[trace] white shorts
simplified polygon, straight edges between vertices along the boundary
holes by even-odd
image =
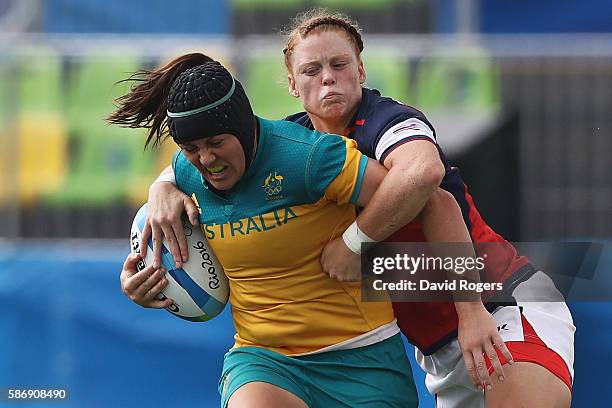
[[[574,343],[575,327],[569,310],[565,302],[522,302],[518,299],[525,298],[536,287],[538,291],[547,290],[554,296],[562,298],[551,279],[542,272],[536,272],[532,277],[518,285],[513,294],[517,300],[517,306],[506,306],[498,308],[493,314],[501,336],[513,356],[514,361],[520,361],[536,363],[546,368],[566,383],[570,389],[573,381]],[[465,366],[458,340],[456,339],[431,355],[426,357],[416,348],[416,360],[426,373],[425,383],[430,393],[436,395],[437,407],[442,408],[484,407],[484,395],[473,384]],[[506,363],[505,358],[498,352],[501,362]]]

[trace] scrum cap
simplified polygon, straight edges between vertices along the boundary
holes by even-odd
[[[247,167],[253,154],[255,129],[254,115],[249,101],[241,84],[217,61],[205,63],[189,69],[181,73],[172,84],[168,97],[168,108],[167,112],[170,134],[177,143],[182,143],[226,133],[236,136],[243,148]]]

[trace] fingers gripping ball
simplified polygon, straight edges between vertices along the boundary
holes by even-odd
[[[183,219],[183,227],[186,235],[189,248],[189,260],[183,263],[182,268],[176,268],[175,263],[165,238],[162,245],[162,264],[166,271],[167,287],[156,297],[160,300],[172,299],[174,303],[165,310],[183,319],[193,321],[207,321],[221,313],[228,300],[229,292],[228,280],[221,265],[200,229],[192,226],[185,215]],[[133,222],[131,232],[131,252],[140,253],[141,238],[146,219],[147,204],[144,204],[137,213]],[[146,257],[139,263],[138,270],[142,270],[147,265],[153,263],[153,242],[149,239]]]

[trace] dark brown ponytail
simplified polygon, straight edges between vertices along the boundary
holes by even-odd
[[[149,128],[145,149],[153,140],[153,146],[158,145],[168,133],[167,120],[166,114],[168,93],[174,81],[180,73],[191,68],[214,60],[202,53],[190,53],[177,58],[162,67],[152,71],[142,70],[119,82],[133,82],[129,92],[115,100],[116,110],[107,117],[107,122],[129,128]]]

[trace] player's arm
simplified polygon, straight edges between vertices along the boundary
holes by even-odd
[[[387,188],[391,189],[390,195],[394,195],[392,184],[395,180],[390,171],[376,161],[368,158],[363,177],[359,186],[359,194],[356,201],[357,205],[365,208],[341,238],[332,241],[325,247],[322,258],[323,269],[332,277],[345,281],[352,281],[361,279],[360,264],[361,243],[382,241],[417,216],[424,225],[424,231],[429,241],[438,242],[463,242],[472,243],[460,212],[446,211],[446,206],[454,205],[458,210],[458,206],[451,195],[438,187],[434,188],[434,194],[428,193],[426,204],[427,212],[419,208],[417,213],[413,214],[415,210],[414,203],[404,197],[396,197],[387,199],[380,194]],[[371,235],[368,229],[363,226],[376,225],[376,233]],[[449,195],[453,202],[449,200]]]
[[[433,143],[427,140],[412,140],[398,147],[388,154],[384,160],[384,165],[388,172],[373,195],[369,199],[369,203],[359,217],[359,227],[368,236],[374,240],[381,241],[385,239],[397,230],[417,217],[431,196],[433,192],[437,190],[445,174],[445,170],[436,147]],[[385,214],[384,223],[378,218],[378,214]]]
[[[405,217],[411,220],[416,207],[406,199],[395,202],[388,200],[377,207],[376,201],[384,190],[388,181],[392,181],[393,169],[388,171],[370,159],[366,170],[357,204],[366,207],[351,227],[358,232],[357,240],[353,233],[347,230],[343,237],[343,242],[333,241],[325,248],[323,261],[332,276],[348,279],[360,279],[358,275],[350,270],[352,264],[355,271],[360,271],[360,258],[346,250],[342,244],[350,244],[353,240],[353,249],[357,249],[363,241],[378,241],[384,239],[398,228],[404,225],[401,220]],[[504,378],[504,371],[497,356],[496,349],[503,353],[508,361],[512,361],[512,356],[497,331],[495,322],[478,297],[471,301],[454,301],[459,320],[458,336],[469,375],[476,386],[484,389],[492,386],[484,359],[485,352],[488,356],[498,377]],[[460,208],[454,197],[448,192],[436,187],[431,193],[427,193],[426,203],[417,215],[428,242],[465,243],[455,245],[456,256],[475,257],[469,233],[463,220]],[[368,225],[367,221],[379,226],[374,234],[379,239],[374,239],[362,230],[362,225]],[[424,150],[433,153],[427,146],[436,147],[429,141],[414,141],[407,144],[419,144]],[[428,190],[427,184],[420,187],[421,192]],[[454,271],[449,271],[450,278],[455,278]],[[474,280],[478,279],[477,275],[470,278]]]
[[[401,220],[409,216],[414,207],[404,201],[398,204],[373,208],[373,204],[392,172],[369,158],[362,182],[357,204],[366,208],[340,238],[330,241],[324,249],[321,261],[324,270],[332,277],[342,280],[360,280],[360,257],[361,243],[382,240],[404,224],[391,224],[388,220]],[[489,388],[492,384],[485,365],[484,352],[488,355],[499,378],[504,378],[504,371],[497,357],[496,348],[502,352],[508,360],[512,362],[512,357],[497,331],[495,322],[478,298],[471,302],[456,301],[455,305],[459,318],[459,339],[467,369],[476,387]],[[428,242],[446,242],[465,243],[457,248],[458,256],[475,257],[471,242],[471,238],[463,220],[460,208],[452,195],[438,187],[430,195],[423,209],[417,216],[421,224]],[[377,230],[382,231],[377,240],[367,236],[361,229],[363,214],[369,209],[369,220],[384,227]]]
[[[458,338],[467,370],[475,386],[483,390],[493,386],[488,373],[484,355],[488,355],[495,373],[502,382],[505,375],[504,370],[497,355],[496,349],[500,351],[512,365],[513,360],[512,356],[499,334],[495,320],[482,304],[479,293],[472,293],[469,299],[459,298],[454,303],[458,318]],[[433,243],[437,242],[456,243],[452,246],[443,246],[437,252],[435,244],[429,247],[433,250],[434,255],[441,256],[475,257],[470,235],[463,221],[461,210],[455,198],[447,191],[438,188],[431,196],[418,218],[428,242]],[[462,277],[474,281],[479,280],[478,270],[466,271]],[[447,271],[450,279],[459,278],[453,271]]]
[[[356,204],[365,208],[356,220],[343,235],[341,240],[332,240],[324,250],[322,260],[323,270],[338,280],[360,280],[359,256],[362,242],[377,242],[385,239],[418,216],[434,191],[438,190],[438,186],[444,174],[444,168],[441,162],[435,144],[428,140],[412,140],[398,147],[389,154],[384,161],[391,168],[388,169],[376,161],[368,158],[367,166],[361,182],[358,186],[359,194]],[[448,233],[432,220],[430,233],[440,241]],[[463,228],[469,242],[469,235],[460,216],[458,222],[453,228]],[[436,213],[430,212],[429,216],[433,218]],[[408,149],[409,154],[405,154]]]
[[[172,166],[168,166],[153,183],[149,189],[147,220],[142,235],[142,241],[147,242],[152,235],[154,255],[153,267],[159,268],[161,264],[161,248],[164,236],[168,243],[171,254],[177,262],[177,267],[181,266],[181,259],[184,263],[188,258],[188,246],[182,225],[181,216],[185,211],[188,215],[190,222],[196,227],[199,223],[199,214],[196,206],[190,198],[177,187]],[[142,255],[145,256],[147,245],[142,245]]]

